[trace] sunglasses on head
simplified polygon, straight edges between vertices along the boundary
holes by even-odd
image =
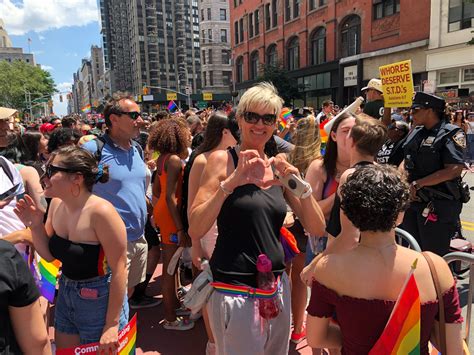
[[[79,172],[77,170],[61,167],[55,166],[51,164],[50,164],[45,167],[45,172],[42,176],[42,178],[47,177],[48,177],[50,180],[52,176],[58,172],[75,173]]]
[[[117,114],[124,115],[125,115],[129,116],[132,120],[136,120],[137,119],[141,116],[141,112],[134,111],[130,112],[128,112],[118,111]]]
[[[275,124],[277,117],[275,114],[270,114],[260,115],[254,112],[244,112],[243,116],[245,121],[246,122],[252,124],[257,124],[260,119],[264,125],[270,126]]]

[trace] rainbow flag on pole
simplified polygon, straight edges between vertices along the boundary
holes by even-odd
[[[177,107],[177,106],[173,100],[171,100],[168,105],[167,107],[170,112],[173,112]]]
[[[38,287],[42,296],[46,298],[50,303],[54,303],[55,289],[56,291],[57,278],[61,264],[60,260],[55,260],[51,262],[48,262],[40,257],[38,262],[35,257],[33,260],[30,266],[32,272],[38,284]]]
[[[284,107],[281,111],[280,116],[280,126],[282,130],[287,126],[289,120],[293,117],[291,112],[289,108]]]
[[[421,307],[419,293],[414,275],[413,275],[418,259],[416,259],[413,264],[404,286],[393,309],[392,313],[384,330],[374,346],[370,351],[368,355],[420,355],[420,331],[421,327],[420,316]]]
[[[87,113],[91,112],[91,105],[89,104],[85,106],[80,110],[84,113]]]

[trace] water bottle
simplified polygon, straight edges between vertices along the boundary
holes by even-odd
[[[265,290],[273,290],[275,286],[275,277],[272,271],[272,263],[270,259],[264,254],[260,254],[258,257],[256,267],[257,265],[257,282],[258,288]],[[259,313],[262,318],[267,319],[272,319],[276,317],[279,313],[279,308],[276,299],[276,295],[272,298],[262,298],[258,299]]]

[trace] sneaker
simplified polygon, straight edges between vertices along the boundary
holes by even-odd
[[[170,322],[166,320],[164,320],[163,327],[168,330],[172,330],[183,331],[192,329],[195,325],[193,321],[187,320],[180,317],[179,318],[178,316],[174,322]]]
[[[300,333],[295,333],[294,331],[292,332],[290,340],[295,344],[299,344],[300,342],[306,338],[306,329],[304,325]]]
[[[136,309],[149,308],[157,306],[161,304],[163,300],[161,299],[163,298],[155,298],[150,296],[144,295],[146,296],[141,297],[137,300],[133,298],[129,300],[129,307],[132,309]]]
[[[191,312],[191,311],[183,306],[180,306],[182,307],[176,309],[175,312],[177,316],[190,316]]]

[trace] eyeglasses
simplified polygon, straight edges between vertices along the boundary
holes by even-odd
[[[252,112],[244,112],[243,116],[245,121],[246,122],[250,124],[257,124],[260,119],[264,125],[271,126],[275,124],[277,117],[275,114],[270,114],[260,115],[256,113]]]
[[[45,172],[41,177],[41,178],[48,177],[48,179],[51,179],[52,176],[58,172],[74,173],[78,173],[78,171],[77,170],[61,167],[55,166],[50,164],[45,167]]]
[[[141,116],[141,113],[136,111],[128,112],[118,111],[117,114],[123,115],[127,115],[133,120],[139,119],[137,118]]]

